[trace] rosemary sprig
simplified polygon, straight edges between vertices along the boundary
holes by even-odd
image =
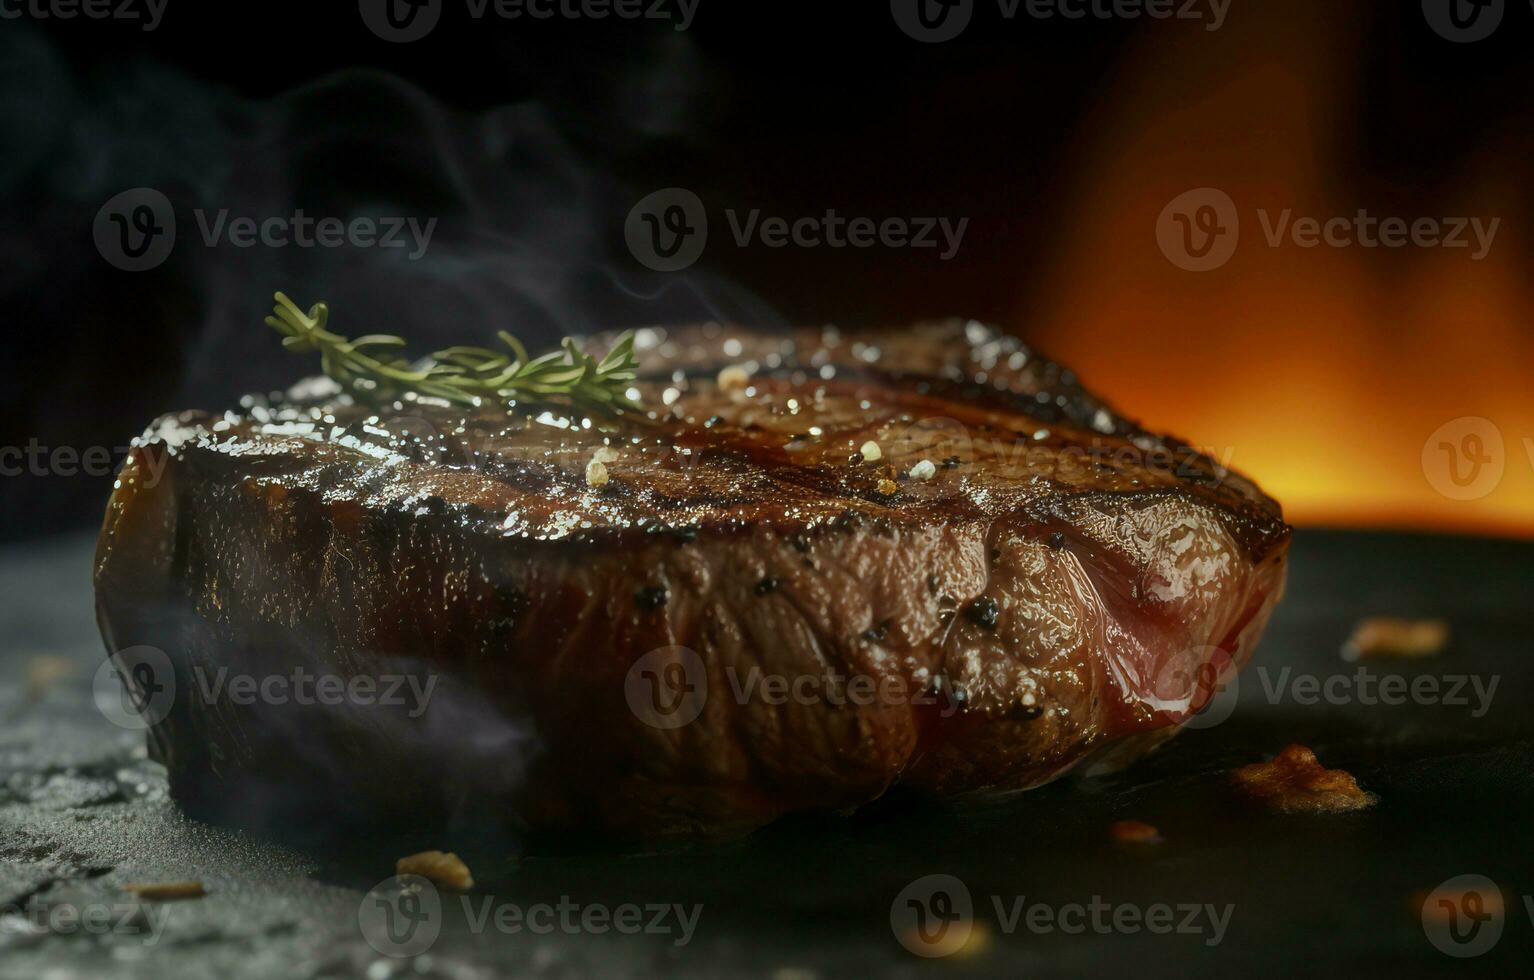
[[[435,352],[423,362],[414,363],[396,353],[406,346],[402,338],[385,335],[370,335],[349,339],[327,329],[328,306],[317,302],[306,314],[283,293],[278,291],[273,314],[264,321],[283,335],[283,345],[294,352],[319,351],[323,372],[358,397],[374,401],[410,392],[477,407],[487,402],[561,404],[612,412],[640,408],[624,394],[636,373],[632,334],[625,334],[601,361],[580,351],[572,340],[566,337],[561,349],[531,359],[522,344],[507,331],[497,331],[510,353],[474,346],[457,346]]]

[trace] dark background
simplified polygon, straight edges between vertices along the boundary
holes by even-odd
[[[0,306],[8,323],[1,445],[120,446],[163,410],[228,405],[243,391],[281,387],[312,367],[283,353],[261,322],[274,289],[330,304],[344,332],[391,331],[419,341],[475,342],[504,326],[534,343],[596,328],[718,317],[769,326],[791,322],[888,323],[952,314],[992,319],[1029,338],[1031,300],[1045,284],[1053,245],[1073,217],[1066,195],[1085,120],[1124,96],[1123,61],[1150,33],[1191,34],[1201,25],[1147,20],[1004,21],[983,1],[962,38],[920,45],[899,31],[886,3],[778,3],[702,0],[690,31],[676,32],[669,21],[475,21],[451,2],[429,38],[398,46],[372,35],[351,2],[230,5],[170,0],[162,25],[146,34],[138,21],[0,20]],[[1473,45],[1450,45],[1430,30],[1417,3],[1317,5],[1234,1],[1228,17],[1280,22],[1303,7],[1320,22],[1314,41],[1361,53],[1335,103],[1342,120],[1325,161],[1328,181],[1426,210],[1490,129],[1530,132],[1534,11],[1518,0],[1497,35]],[[697,267],[678,277],[647,272],[623,250],[622,221],[639,196],[666,186],[690,187],[708,203],[724,239],[720,208],[761,208],[765,214],[969,217],[964,247],[947,263],[922,250],[711,247]],[[430,253],[417,263],[378,250],[203,247],[190,212],[198,207],[247,215],[393,213],[439,218]],[[173,200],[181,223],[177,247],[166,264],[142,274],[114,270],[92,248],[92,219],[108,197],[137,185],[158,188]],[[0,480],[8,537],[96,520],[110,480],[55,476]],[[1206,65],[1170,58],[1153,72],[1198,86]],[[1521,196],[1502,210],[1510,223],[1529,211]],[[1251,126],[1262,128],[1264,105],[1253,105]]]

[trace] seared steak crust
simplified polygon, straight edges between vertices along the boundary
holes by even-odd
[[[642,413],[584,420],[547,412],[462,411],[417,400],[364,408],[317,381],[220,416],[190,411],[159,419],[138,442],[108,508],[96,565],[99,621],[110,650],[148,643],[169,653],[181,693],[151,739],[181,798],[250,814],[270,801],[254,789],[320,785],[402,812],[491,802],[512,822],[648,835],[749,829],[792,810],[863,805],[898,782],[943,796],[1036,787],[1111,745],[1145,746],[1172,732],[1209,694],[1189,680],[1244,663],[1281,592],[1288,533],[1278,506],[1244,478],[1179,442],[1141,430],[1081,387],[1071,373],[988,328],[955,321],[884,336],[815,331],[770,337],[713,328],[640,334]],[[263,676],[297,664],[350,677],[400,671],[445,680],[425,711],[308,710],[209,696],[206,676],[221,667]]]

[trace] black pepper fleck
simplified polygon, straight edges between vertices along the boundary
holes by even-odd
[[[853,465],[861,464],[864,460],[863,454],[859,452],[854,452],[849,457],[849,462]]]
[[[945,458],[942,462],[943,469],[951,469],[959,467],[961,464],[961,458],[957,456],[952,456]]]
[[[985,629],[994,630],[999,618],[999,607],[995,600],[989,597],[983,596],[972,601],[966,609],[966,615],[971,621]]]
[[[653,610],[665,605],[669,597],[669,592],[666,586],[647,586],[639,590],[636,594],[636,603],[642,610]]]
[[[778,588],[779,582],[774,578],[768,577],[763,579],[756,585],[755,590],[757,595],[764,595],[773,592]]]

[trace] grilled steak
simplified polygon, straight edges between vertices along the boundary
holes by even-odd
[[[1177,441],[1143,431],[1081,387],[1071,373],[991,329],[955,321],[880,336],[811,331],[772,337],[710,329],[640,334],[642,413],[584,419],[551,411],[466,413],[419,399],[359,407],[322,379],[219,416],[191,411],[161,418],[138,440],[107,511],[95,568],[99,622],[110,651],[148,644],[168,654],[177,693],[150,738],[180,800],[250,821],[291,812],[295,798],[400,816],[472,810],[532,828],[592,827],[623,835],[733,832],[795,810],[859,807],[898,784],[942,797],[1027,790],[1084,763],[1119,764],[1169,735],[1209,698],[1211,681],[1245,662],[1281,592],[1289,531],[1276,504],[1245,479]],[[331,680],[331,699],[300,694],[302,673]],[[287,682],[237,696],[239,676]]]

